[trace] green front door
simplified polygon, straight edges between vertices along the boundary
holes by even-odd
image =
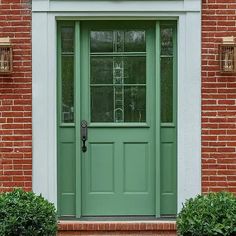
[[[63,218],[78,218],[85,216],[153,215],[157,217],[175,215],[177,211],[177,72],[177,50],[176,21],[95,21],[58,21],[58,82],[57,86],[58,104],[57,134],[58,140],[57,156],[58,172],[58,215]],[[88,139],[85,143],[87,151],[83,153],[82,148],[80,124],[84,119],[88,124]]]
[[[86,141],[87,151],[82,153],[82,216],[113,215],[155,215],[155,101],[155,72],[154,68],[155,56],[154,24],[150,21],[143,24],[132,22],[127,23],[123,22],[97,23],[82,23],[81,29],[81,119],[88,122],[88,140]]]

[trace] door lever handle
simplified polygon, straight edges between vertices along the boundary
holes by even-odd
[[[82,148],[82,152],[86,152],[87,151],[86,142],[88,137],[87,128],[87,122],[84,120],[82,120],[81,123],[81,134]]]

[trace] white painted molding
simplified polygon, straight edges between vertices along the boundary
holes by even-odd
[[[182,209],[182,204],[187,199],[201,193],[201,53],[201,18],[200,14],[192,13],[188,13],[184,16],[180,16],[178,26],[179,24],[178,37],[178,116],[178,131],[177,140],[178,146],[177,151],[178,155],[178,209]]]
[[[37,193],[43,193],[45,197],[48,197],[48,175],[51,173],[48,173],[48,161],[50,148],[48,144],[49,138],[49,130],[50,130],[48,122],[48,96],[50,88],[49,88],[47,83],[48,77],[47,70],[48,72],[48,57],[47,53],[48,45],[47,39],[48,35],[47,28],[48,23],[47,19],[48,17],[46,13],[42,13],[40,14],[33,14],[32,23],[32,47],[33,51],[32,58],[33,65],[32,72],[32,97],[32,109],[33,139],[33,190]]]
[[[57,28],[56,23],[55,16],[51,15],[48,15],[48,22],[50,22],[47,27],[47,33],[48,31],[47,38],[48,44],[47,53],[49,66],[48,67],[48,77],[47,75],[48,81],[48,88],[50,88],[48,95],[48,109],[47,113],[51,115],[48,116],[48,126],[51,128],[48,132],[49,137],[48,144],[50,148],[48,151],[49,155],[48,162],[48,171],[50,176],[54,176],[48,178],[48,184],[49,188],[48,195],[48,199],[56,204],[57,204],[57,146],[57,106],[57,76],[56,78],[57,72],[57,58],[56,54],[57,48]]]
[[[57,203],[57,156],[56,149],[57,151],[56,126],[56,49],[56,22],[54,16],[50,16],[46,13],[41,13],[37,14],[33,14],[32,23],[32,47],[33,51],[32,56],[33,68],[32,72],[33,78],[33,96],[32,100],[33,120],[33,187],[34,192],[41,194],[52,202]]]
[[[60,1],[38,0],[32,0],[32,12],[73,12],[77,11],[84,12],[123,12],[130,11],[131,8],[133,12],[155,11],[162,12],[191,12],[189,11],[197,12],[201,10],[201,1],[199,0],[170,1],[115,1],[117,0],[109,1],[94,1],[84,0],[70,1],[72,0],[64,1]]]
[[[91,10],[91,1],[89,1],[90,9],[85,4],[83,9],[77,8],[81,1],[74,1],[75,6],[72,11],[62,11],[65,2],[59,1],[50,2],[49,0],[33,0],[33,20],[32,24],[33,58],[33,190],[38,193],[42,193],[45,197],[56,204],[57,202],[57,163],[56,108],[56,29],[56,19],[72,19],[76,20],[91,19],[120,19],[151,19],[155,20],[166,19],[178,19],[178,138],[177,142],[178,146],[178,208],[180,211],[182,203],[188,198],[201,193],[201,105],[201,93],[200,89],[201,83],[200,67],[201,63],[201,55],[200,44],[201,36],[200,32],[201,28],[201,12],[197,8],[193,11],[187,7],[190,3],[198,4],[201,0],[187,0],[179,2],[185,10],[179,12],[170,10],[174,5],[166,12],[155,9],[149,5],[139,11],[134,11],[132,3],[127,1],[122,3],[125,11],[111,11],[113,3],[107,2],[103,5],[101,12]],[[52,6],[57,8],[62,10],[56,12],[51,12]],[[148,2],[153,5],[153,0]],[[52,5],[57,3],[57,7]],[[70,3],[73,1],[66,1]],[[169,3],[175,3],[171,1]]]
[[[51,0],[32,0],[32,11],[36,11],[35,10],[39,12],[45,12],[49,11],[50,1]]]

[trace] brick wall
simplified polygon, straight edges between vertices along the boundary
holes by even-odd
[[[32,183],[32,142],[31,113],[32,109],[31,102],[32,95],[31,50],[31,0],[0,0],[0,37],[10,37],[13,47],[13,73],[10,75],[0,75],[0,191],[6,191],[13,187],[23,187],[26,189],[31,189]]]
[[[236,75],[223,75],[219,73],[218,48],[223,36],[232,36],[236,37],[236,0],[203,0],[202,3],[202,182],[202,188],[203,192],[225,189],[236,192]],[[31,113],[32,109],[31,102],[32,93],[31,56],[31,0],[0,0],[0,37],[10,37],[13,45],[13,73],[10,75],[0,75],[0,190],[7,190],[15,186],[20,186],[31,190],[32,181],[32,142]]]
[[[202,192],[225,190],[226,189],[236,193],[236,75],[221,75],[219,69],[219,45],[222,41],[222,37],[231,36],[236,37],[236,0],[203,0],[202,3]]]

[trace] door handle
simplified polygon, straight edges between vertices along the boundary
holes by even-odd
[[[87,122],[84,120],[82,120],[81,123],[81,134],[82,148],[81,147],[82,151],[82,152],[86,152],[87,151],[86,142],[86,141],[88,137],[87,126]]]

